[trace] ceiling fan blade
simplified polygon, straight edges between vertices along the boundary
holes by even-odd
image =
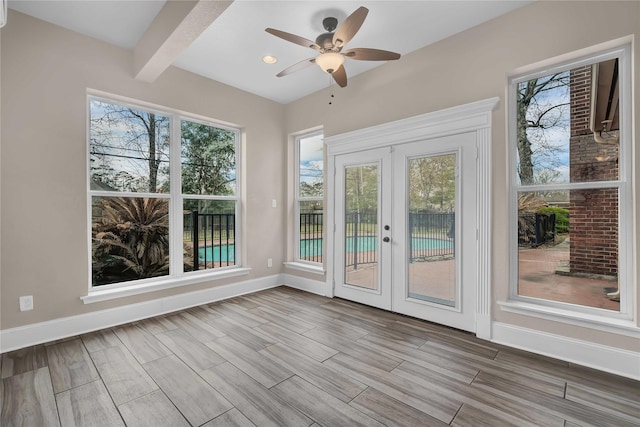
[[[349,16],[345,20],[335,32],[332,42],[336,48],[340,48],[350,41],[361,27],[369,11],[366,7],[360,7]]]
[[[315,43],[315,42],[305,38],[289,33],[271,28],[266,28],[265,31],[269,33],[285,40],[302,46],[311,48],[319,51],[321,50],[320,46]]]
[[[341,87],[346,87],[347,85],[347,78],[346,71],[343,65],[340,65],[340,67],[331,73],[332,76],[337,84]]]
[[[389,51],[376,49],[364,48],[355,48],[347,51],[342,54],[349,58],[357,60],[376,61],[382,61],[395,60],[399,59],[401,55],[397,53]]]
[[[310,58],[305,60],[304,60],[293,65],[285,69],[276,75],[278,77],[282,77],[287,75],[305,68],[315,63],[315,58]]]

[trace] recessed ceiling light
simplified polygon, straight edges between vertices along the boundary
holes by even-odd
[[[269,55],[266,55],[262,57],[262,61],[267,64],[274,64],[277,62],[277,58],[273,56]]]

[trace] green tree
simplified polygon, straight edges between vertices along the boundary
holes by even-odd
[[[517,93],[516,119],[517,123],[516,133],[518,156],[518,174],[522,184],[534,184],[541,180],[545,182],[551,182],[556,179],[559,174],[553,168],[559,164],[557,155],[562,149],[549,140],[547,134],[549,130],[567,127],[568,123],[566,112],[569,96],[569,71],[533,79],[518,84]]]
[[[169,164],[169,118],[158,114],[134,109],[118,105],[91,100],[91,124],[90,128],[91,148],[91,178],[108,185],[110,181],[117,182],[116,188],[122,191],[147,192],[155,193],[166,188],[168,184],[163,186],[168,180],[168,167],[161,167]],[[163,172],[163,180],[158,180],[161,168]],[[123,180],[128,174],[132,179]]]
[[[435,210],[448,212],[454,210],[455,206],[455,187],[456,183],[455,179],[456,159],[455,155],[448,154],[446,155],[427,157],[416,159],[412,159],[409,164],[409,190],[410,210],[414,211],[427,210]]]
[[[184,194],[205,195],[232,195],[235,191],[235,172],[236,168],[235,143],[235,133],[230,131],[202,124],[186,121],[182,121],[182,190]]]

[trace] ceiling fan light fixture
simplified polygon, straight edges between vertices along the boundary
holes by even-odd
[[[344,57],[342,54],[335,52],[327,52],[320,55],[315,59],[315,63],[319,65],[322,70],[330,74],[339,68],[344,62]]]

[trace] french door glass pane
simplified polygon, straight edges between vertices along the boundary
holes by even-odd
[[[379,168],[377,164],[369,164],[350,167],[345,168],[345,233],[343,242],[345,251],[345,271],[344,283],[374,290],[379,290],[378,265],[378,218]]]
[[[521,192],[518,196],[518,295],[619,311],[620,307],[619,297],[616,293],[618,286],[618,236],[619,232],[618,205],[618,188],[592,189],[534,192]]]
[[[456,153],[410,159],[408,165],[409,200],[408,219],[408,293],[407,297],[455,307],[456,297],[455,228],[456,172]]]

